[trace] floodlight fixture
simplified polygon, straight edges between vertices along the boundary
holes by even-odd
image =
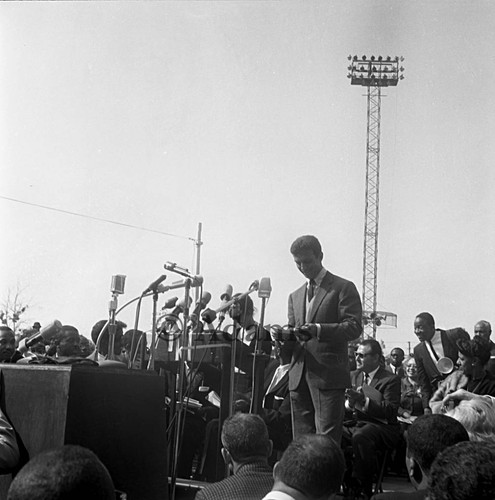
[[[363,55],[360,60],[354,55],[351,65],[347,67],[351,74],[351,84],[365,86],[396,86],[399,79],[398,73],[405,69],[401,66],[399,70],[399,59],[398,55],[393,61],[388,55],[386,62],[382,56],[369,56]]]

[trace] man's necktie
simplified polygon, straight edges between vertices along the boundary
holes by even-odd
[[[369,375],[366,373],[364,373],[363,381],[363,385],[369,385]]]
[[[314,280],[312,278],[309,282],[308,289],[308,301],[310,301],[312,300],[314,295],[314,291],[316,284]]]

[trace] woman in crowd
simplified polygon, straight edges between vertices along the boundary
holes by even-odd
[[[418,416],[423,414],[423,409],[421,397],[421,390],[418,382],[416,362],[413,356],[409,356],[404,363],[405,375],[401,381],[401,400],[398,415],[408,420],[412,416]]]
[[[452,392],[459,389],[465,389],[474,394],[495,396],[495,379],[486,369],[487,364],[490,359],[490,347],[488,341],[479,336],[475,336],[472,340],[462,339],[458,340],[457,345],[459,352],[459,357],[460,369],[453,372],[439,385],[430,402],[430,406],[434,412],[438,412],[443,411],[442,401],[448,393]]]

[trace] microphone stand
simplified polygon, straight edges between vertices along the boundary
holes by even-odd
[[[151,336],[150,357],[147,368],[150,372],[154,370],[155,357],[156,351],[156,325],[157,311],[158,293],[157,288],[154,287],[152,301],[153,299],[152,314],[152,327]],[[144,364],[145,357],[146,351],[146,345],[143,339],[140,346],[141,350],[141,359],[142,367]]]
[[[115,355],[114,351],[116,328],[116,322],[117,298],[118,294],[116,292],[112,292],[112,297],[109,303],[109,324],[108,328],[109,336],[108,349],[107,358],[110,360],[115,360]]]
[[[264,354],[261,348],[261,335],[264,334],[264,320],[266,304],[266,298],[263,296],[261,305],[260,320],[257,330],[256,335],[255,350],[253,356],[253,377],[252,386],[253,384],[250,409],[250,413],[260,414],[262,406],[263,400],[264,372],[266,361],[268,360],[268,356]]]
[[[189,297],[192,280],[187,278],[185,288],[185,302],[183,314],[183,330],[181,338],[181,345],[179,349],[179,371],[177,384],[178,400],[176,407],[174,431],[173,456],[171,479],[170,485],[171,491],[171,499],[175,499],[175,495],[177,476],[178,471],[177,466],[181,442],[181,435],[183,424],[183,415],[185,410],[184,405],[184,386],[186,377],[185,370],[185,362],[182,358],[182,354],[187,353],[188,336],[189,310]]]
[[[237,343],[236,343],[238,331],[239,324],[234,315],[233,316],[233,337],[231,355],[230,377],[229,398],[231,403],[228,416],[231,416],[233,414],[235,402],[234,400],[235,380],[235,367],[236,359]],[[232,306],[235,307],[235,301]]]

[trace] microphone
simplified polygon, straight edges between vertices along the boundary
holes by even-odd
[[[161,283],[165,280],[167,276],[166,275],[162,275],[154,281],[144,290],[143,295],[149,292],[158,292],[158,288]]]
[[[193,315],[197,317],[202,309],[203,309],[207,306],[211,299],[212,297],[210,292],[204,291],[199,301],[197,302],[193,311],[191,314],[192,317]]]
[[[249,293],[250,293],[259,289],[260,284],[259,280],[255,280],[250,286],[249,289]]]
[[[233,293],[233,288],[231,284],[227,284],[224,288],[222,293],[220,296],[220,300],[221,298],[222,302],[227,302],[231,300]]]
[[[233,294],[233,288],[231,284],[227,284],[224,288],[223,292],[221,293],[220,298],[222,302],[222,306],[223,306],[229,302],[232,298]],[[220,312],[219,316],[219,320],[221,324],[225,319],[226,313],[226,309],[224,309]],[[208,317],[213,320],[211,322],[215,319],[216,315],[211,315],[211,313]]]
[[[44,327],[36,334],[26,339],[20,340],[18,347],[19,352],[23,353],[27,352],[30,347],[37,343],[41,340],[43,340],[47,343],[49,343],[53,337],[57,334],[62,327],[62,323],[58,320],[55,320],[50,323]]]
[[[114,294],[123,294],[124,292],[126,276],[124,275],[114,275],[112,276],[111,285],[111,293]]]
[[[164,263],[164,268],[169,271],[174,272],[183,276],[189,278],[193,279],[195,276],[191,273],[190,273],[188,269],[179,266],[175,263],[169,262]]]
[[[177,302],[175,308],[168,314],[176,316],[184,311],[186,303],[184,297]],[[189,295],[188,300],[188,305],[189,307],[192,301],[192,299]]]
[[[216,312],[210,308],[206,308],[201,314],[201,318],[206,324],[211,325],[216,318]],[[223,313],[223,320],[225,316],[225,313]]]
[[[187,278],[178,282],[174,282],[170,285],[165,285],[159,284],[157,288],[157,292],[160,293],[179,288],[185,287],[189,281],[191,287],[200,287],[203,283],[203,278],[200,274],[191,278]]]
[[[271,282],[269,277],[262,277],[259,283],[258,292],[258,297],[261,298],[269,298],[271,295],[272,288],[271,286]]]
[[[169,298],[165,303],[162,308],[162,310],[169,309],[175,306],[178,300],[178,297],[176,296]]]

